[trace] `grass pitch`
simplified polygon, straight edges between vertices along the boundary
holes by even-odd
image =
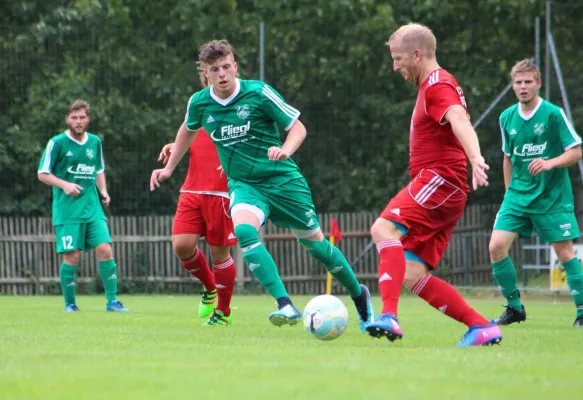
[[[268,296],[236,296],[233,301],[233,324],[225,328],[202,328],[203,320],[196,318],[197,297],[125,296],[120,299],[132,310],[127,314],[106,313],[103,297],[81,297],[77,300],[82,313],[64,314],[61,297],[0,297],[0,399],[156,399],[336,399],[546,399],[580,399],[583,387],[583,330],[573,328],[574,307],[566,297],[558,303],[548,300],[528,301],[526,305],[530,319],[525,323],[503,328],[504,338],[500,346],[461,349],[454,346],[467,330],[416,298],[404,297],[399,311],[405,339],[395,343],[371,338],[359,333],[355,312],[349,298],[342,298],[350,312],[349,328],[343,336],[332,342],[318,341],[305,332],[302,326],[275,328],[266,317],[276,306]],[[488,317],[497,317],[502,311],[500,298],[492,300],[472,300],[471,305]],[[294,296],[294,303],[302,310],[309,297]]]

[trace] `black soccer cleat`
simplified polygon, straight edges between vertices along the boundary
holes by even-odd
[[[583,328],[583,315],[577,317],[573,324],[575,328]]]
[[[494,322],[499,325],[509,325],[513,323],[518,323],[522,322],[526,320],[526,314],[524,306],[522,306],[522,310],[517,310],[507,305],[503,306],[507,308],[502,315]]]

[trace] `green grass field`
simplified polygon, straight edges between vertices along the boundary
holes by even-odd
[[[503,328],[504,338],[500,346],[461,349],[454,346],[465,331],[465,327],[451,321],[416,298],[404,297],[399,311],[405,338],[397,344],[371,338],[358,332],[356,316],[347,298],[342,298],[349,307],[351,320],[346,334],[331,343],[318,341],[305,332],[302,326],[276,328],[270,325],[266,315],[276,307],[267,296],[236,296],[233,302],[234,324],[225,328],[203,328],[195,314],[198,298],[182,296],[127,296],[120,299],[132,310],[129,314],[106,313],[103,297],[78,297],[81,313],[64,314],[61,297],[0,297],[0,399],[257,399],[506,399],[579,399],[582,395],[583,367],[582,330],[573,329],[574,308],[566,296],[556,304],[551,300],[528,301],[527,308],[530,318],[527,323]],[[500,315],[502,299],[471,300],[472,305],[489,317]],[[296,305],[302,309],[309,297],[294,297]]]

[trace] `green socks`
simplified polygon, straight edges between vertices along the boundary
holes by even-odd
[[[244,260],[249,269],[261,284],[273,298],[278,299],[283,297],[288,298],[289,296],[280,277],[274,260],[265,247],[260,241],[257,230],[252,225],[246,224],[235,225],[234,231],[242,251]]]
[[[65,305],[75,304],[76,300],[76,285],[75,280],[77,267],[69,265],[63,262],[60,269],[60,277],[62,292],[64,297]]]
[[[106,297],[109,305],[116,300],[117,288],[117,266],[114,260],[113,259],[109,260],[103,261],[98,261],[99,270],[99,274],[102,280]]]
[[[565,270],[566,274],[567,283],[570,291],[571,296],[577,308],[577,317],[583,316],[583,270],[581,264],[577,258],[574,258],[569,261],[562,264]]]
[[[508,255],[506,258],[498,262],[493,263],[493,274],[497,284],[500,287],[502,294],[507,300],[508,305],[516,310],[522,310],[522,306],[520,300],[520,294],[517,285],[517,277],[516,270],[511,259]]]
[[[264,245],[258,242],[253,248],[243,252],[244,259],[249,269],[261,284],[275,300],[284,297],[289,297],[289,296],[281,279],[274,260],[267,250]]]
[[[339,281],[341,285],[347,289],[351,297],[357,297],[361,295],[362,291],[359,283],[350,265],[340,250],[334,246],[326,239],[320,242],[303,239],[298,239],[301,244],[308,248],[309,253],[317,260],[323,264],[328,272]]]

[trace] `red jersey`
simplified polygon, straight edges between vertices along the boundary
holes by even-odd
[[[189,192],[206,193],[213,192],[224,196],[228,196],[227,176],[223,173],[221,177],[220,161],[215,146],[205,130],[200,129],[189,149],[190,156],[189,159],[189,165],[185,182],[181,188],[181,192]]]
[[[412,180],[423,169],[431,169],[448,181],[468,193],[470,188],[467,183],[467,159],[461,144],[455,136],[451,127],[444,117],[447,111],[455,105],[462,105],[467,112],[467,107],[462,90],[453,76],[443,69],[437,69],[430,74],[420,86],[415,107],[413,112],[410,129],[410,152],[409,173]]]

